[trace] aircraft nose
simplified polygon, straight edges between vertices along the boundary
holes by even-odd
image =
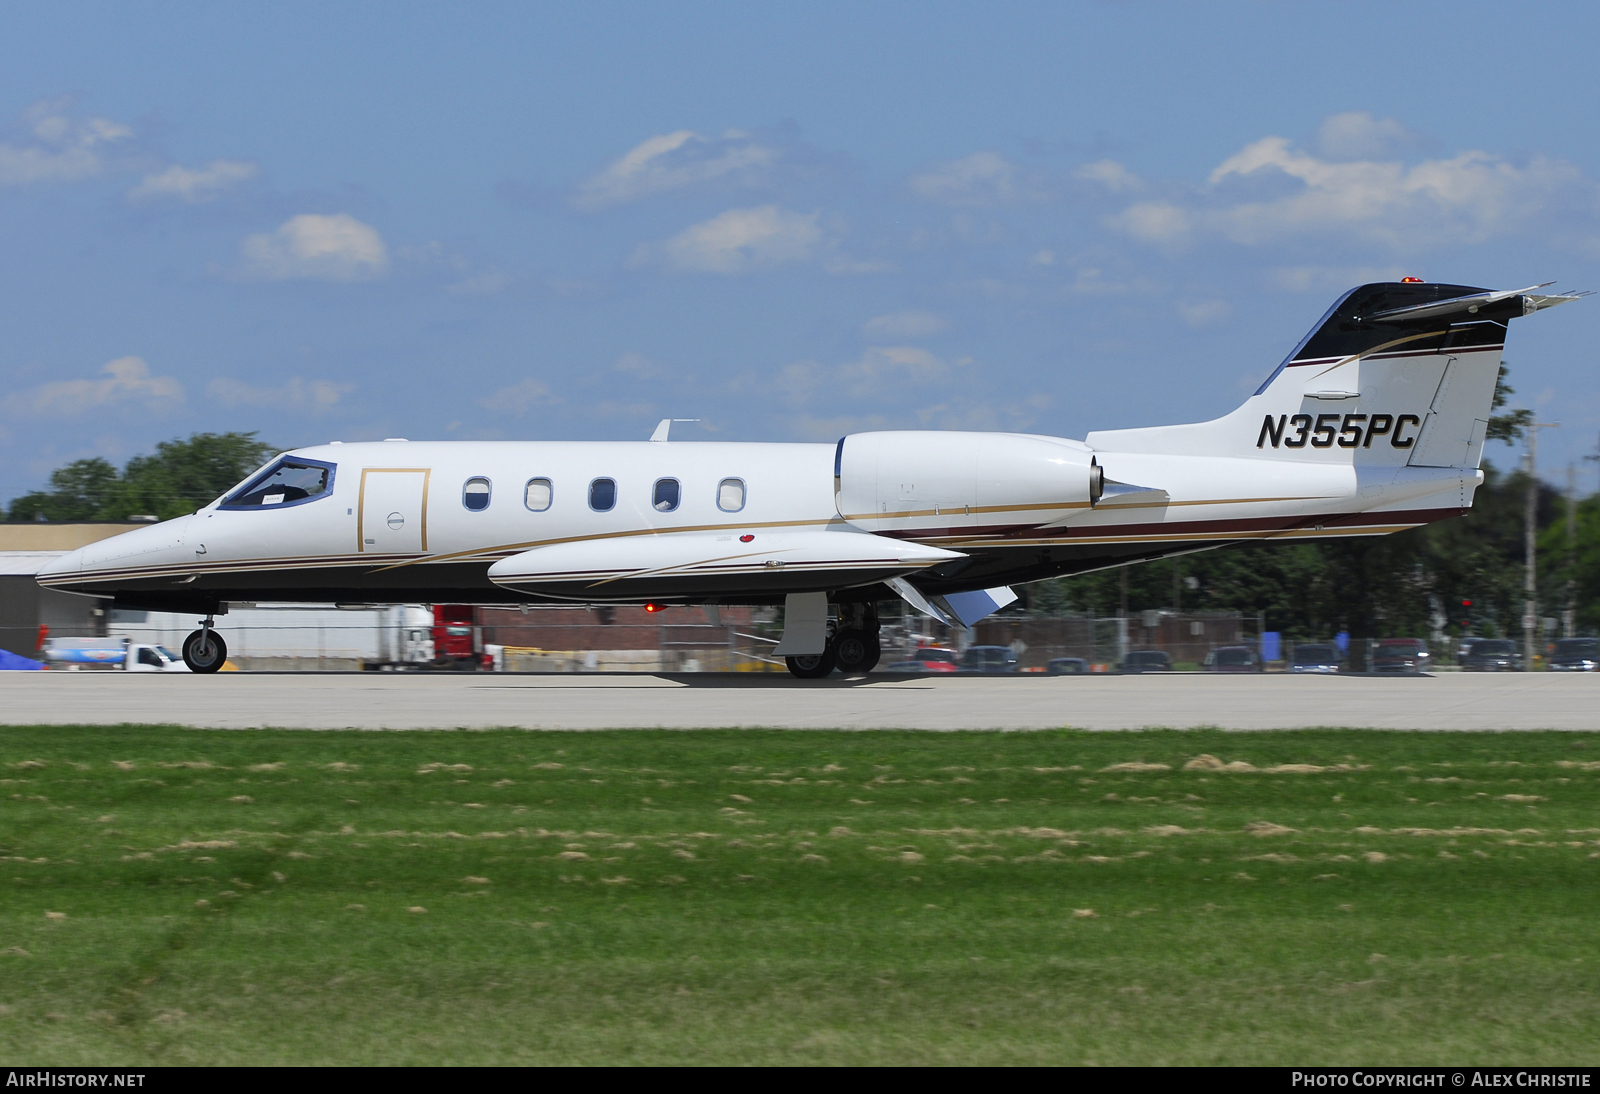
[[[152,559],[160,561],[163,555],[172,553],[181,545],[183,536],[191,517],[185,516],[159,524],[136,529],[84,546],[50,562],[39,570],[36,576],[41,583],[54,584],[62,583],[71,584],[80,574],[86,582],[97,571],[134,564],[148,564]]]
[[[84,549],[79,548],[57,558],[51,560],[37,572],[37,577],[42,578],[65,575],[75,573],[82,569]]]

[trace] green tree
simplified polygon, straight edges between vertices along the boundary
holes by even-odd
[[[67,521],[96,519],[96,514],[106,506],[119,478],[116,467],[99,457],[75,461],[53,471],[49,477],[49,490],[30,492],[12,502],[8,514],[10,520],[34,520]]]
[[[1515,390],[1506,383],[1508,365],[1502,361],[1499,367],[1496,386],[1491,407],[1491,415],[1488,420],[1486,439],[1502,441],[1508,445],[1525,438],[1527,430],[1533,421],[1533,411],[1525,409],[1516,409],[1504,414],[1497,415],[1492,413],[1506,404],[1508,395],[1514,394]]]
[[[76,461],[51,473],[49,490],[32,492],[14,500],[6,513],[9,520],[125,520],[132,515],[149,514],[165,520],[191,512],[222,495],[268,459],[277,449],[256,439],[255,432],[203,433],[158,444],[153,455],[132,457],[121,473],[101,458]]]

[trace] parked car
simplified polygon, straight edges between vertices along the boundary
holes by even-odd
[[[1295,645],[1290,666],[1290,672],[1296,674],[1336,674],[1343,669],[1343,656],[1335,644],[1310,644]]]
[[[885,666],[885,671],[903,673],[954,673],[958,671],[958,659],[955,651],[936,647],[921,647],[914,652],[909,660],[891,663]]]
[[[1593,672],[1600,668],[1600,639],[1592,638],[1569,638],[1557,640],[1549,658],[1548,667],[1550,671],[1578,671]]]
[[[1014,673],[1019,671],[1017,655],[1009,646],[972,646],[963,652],[958,670],[964,673]]]
[[[1208,672],[1223,673],[1263,672],[1263,666],[1254,649],[1243,646],[1227,646],[1217,648],[1207,653],[1202,663],[1203,670]]]
[[[1370,671],[1377,673],[1404,674],[1416,675],[1425,671],[1430,665],[1430,655],[1426,644],[1423,640],[1411,638],[1385,639],[1378,642],[1371,658]]]
[[[1085,674],[1089,672],[1089,663],[1086,659],[1071,657],[1051,659],[1046,666],[1046,673],[1053,675],[1064,675]]]
[[[1130,651],[1122,660],[1119,666],[1119,671],[1124,674],[1134,674],[1172,671],[1172,659],[1165,651]]]
[[[1517,642],[1507,639],[1479,639],[1472,644],[1468,653],[1459,661],[1463,671],[1495,672],[1500,671],[1522,671],[1523,665]]]

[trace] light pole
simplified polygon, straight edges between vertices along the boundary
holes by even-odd
[[[1525,608],[1523,617],[1524,645],[1524,671],[1533,671],[1537,620],[1536,585],[1536,527],[1538,492],[1538,481],[1536,473],[1536,456],[1538,429],[1555,428],[1561,423],[1547,423],[1531,422],[1528,427],[1527,475],[1528,479],[1525,507]]]
[[[1575,464],[1569,462],[1567,478],[1566,533],[1567,567],[1568,577],[1566,583],[1566,606],[1563,612],[1563,638],[1576,637],[1575,618],[1576,517],[1576,480],[1577,470]]]

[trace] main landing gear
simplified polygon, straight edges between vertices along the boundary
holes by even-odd
[[[200,624],[200,629],[190,634],[183,644],[182,651],[183,659],[193,673],[215,673],[223,667],[227,657],[226,642],[215,632],[213,615],[209,612],[207,616]]]
[[[827,677],[836,668],[846,676],[861,676],[869,672],[880,660],[879,622],[874,603],[854,603],[837,605],[838,617],[830,623],[830,636],[824,651],[817,655],[788,656],[784,659],[791,674],[802,679],[819,679]]]

